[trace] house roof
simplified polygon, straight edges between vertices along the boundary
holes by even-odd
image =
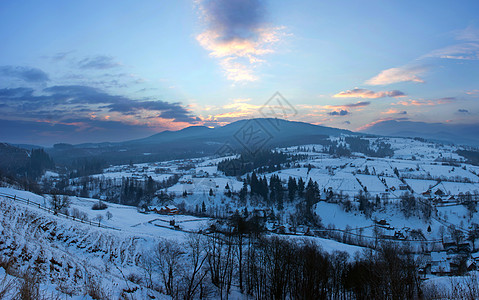
[[[434,262],[439,262],[446,261],[447,259],[447,253],[445,252],[431,252],[431,261]]]
[[[447,262],[440,262],[440,263],[436,265],[432,265],[431,268],[431,272],[434,273],[438,273],[443,272],[448,273],[451,271],[450,264]]]

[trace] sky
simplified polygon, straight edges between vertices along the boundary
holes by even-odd
[[[141,138],[166,130],[177,130],[190,126],[221,126],[237,120],[256,117],[274,117],[357,131],[366,130],[378,123],[390,120],[453,124],[478,124],[479,101],[479,1],[425,1],[352,0],[328,1],[190,0],[42,1],[0,1],[0,141],[48,146],[57,143],[113,142]]]

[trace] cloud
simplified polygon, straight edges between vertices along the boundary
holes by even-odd
[[[479,89],[474,89],[476,90],[467,91],[466,94],[470,95],[474,95],[479,94]]]
[[[329,115],[334,116],[345,116],[351,113],[348,112],[350,111],[345,110],[342,110],[338,111],[333,111],[328,113]]]
[[[404,66],[402,67],[392,68],[381,71],[379,74],[370,79],[366,81],[366,84],[373,85],[385,85],[402,82],[413,82],[424,83],[423,79],[418,76],[421,75],[428,69],[424,66]]]
[[[393,114],[406,115],[407,113],[407,111],[400,111],[396,109],[388,109],[390,110],[380,113],[382,114],[386,114],[390,115]]]
[[[197,40],[201,46],[210,52],[210,56],[220,59],[220,65],[223,69],[228,79],[234,81],[254,81],[258,79],[258,76],[254,74],[255,67],[264,61],[263,56],[274,52],[273,45],[279,41],[283,27],[272,27],[267,24],[264,16],[266,9],[264,1],[256,0],[232,0],[228,1],[218,0],[199,0],[197,3],[203,19],[206,25],[207,29],[196,37]]]
[[[461,113],[468,114],[469,112],[469,110],[465,109],[458,109],[458,112]]]
[[[431,100],[416,100],[412,99],[395,103],[392,105],[412,106],[434,106],[442,104],[446,104],[454,102],[457,99],[454,97],[442,97],[444,98],[440,98]]]
[[[433,57],[449,59],[468,60],[479,60],[479,29],[472,26],[468,26],[467,28],[455,32],[455,39],[464,42],[462,43],[452,45],[432,51],[421,58]]]
[[[466,41],[479,41],[479,29],[476,28],[472,26],[468,26],[468,27],[462,30],[457,31],[456,34],[456,39]]]
[[[399,67],[387,69],[382,71],[377,75],[366,81],[366,84],[373,85],[384,85],[402,82],[413,82],[424,83],[424,81],[421,77],[429,68],[420,62],[428,58],[456,59],[457,60],[479,60],[479,29],[472,26],[466,28],[455,32],[455,39],[462,42],[457,42],[442,48],[437,49],[430,52],[417,58],[413,64],[409,64]]]
[[[0,99],[4,99],[5,100],[8,98],[14,98],[24,96],[31,96],[33,92],[33,89],[29,88],[19,87],[21,88],[10,88],[0,89]]]
[[[346,107],[350,108],[363,107],[370,105],[370,102],[359,102],[355,103],[348,104],[342,105],[336,107]]]
[[[362,108],[370,105],[370,102],[366,101],[360,101],[360,102],[344,104],[340,105],[321,105],[309,106],[299,105],[296,107],[310,111],[315,111],[316,113],[318,109],[321,113],[324,113],[326,109],[327,110],[342,111],[340,110],[348,111],[352,109],[355,110],[361,110]]]
[[[97,120],[93,120],[86,118],[70,119],[62,121],[40,120],[14,120],[0,119],[0,127],[9,129],[0,131],[0,140],[12,143],[28,143],[42,145],[50,145],[61,142],[68,143],[101,142],[109,141],[112,142],[123,141],[140,137],[145,137],[155,133],[160,129],[170,129],[167,127],[152,127],[145,124],[129,124],[119,121]]]
[[[166,119],[171,119],[175,122],[180,122],[195,123],[198,119],[190,114],[190,112],[178,103],[173,103],[165,102],[160,100],[152,101],[134,101],[128,100],[126,101],[122,100],[121,102],[115,103],[102,107],[103,108],[109,108],[109,112],[120,112],[124,114],[129,115],[137,113],[141,110],[154,111],[161,111],[161,113],[158,117]]]
[[[51,56],[51,60],[56,61],[56,62],[65,60],[70,54],[74,52],[75,51],[69,51],[65,52],[59,52]]]
[[[72,115],[74,115],[82,110],[87,111],[94,111],[101,112],[107,110],[107,112],[115,112],[125,116],[130,116],[144,113],[149,114],[154,113],[158,117],[171,120],[175,122],[195,123],[199,120],[189,111],[178,102],[173,103],[159,100],[149,101],[140,101],[123,96],[109,94],[101,90],[87,86],[75,85],[70,86],[54,86],[43,89],[41,95],[34,95],[33,90],[28,88],[0,89],[0,104],[8,102],[16,105],[16,110],[17,114],[37,118],[42,114],[55,115],[56,111],[59,118],[67,112]]]
[[[356,129],[356,131],[364,131],[372,127],[377,124],[388,121],[406,121],[410,119],[408,118],[403,117],[399,118],[396,118],[388,117],[386,118],[382,118],[371,122]]]
[[[466,43],[448,46],[440,49],[435,50],[425,55],[424,57],[433,57],[449,59],[466,60],[479,60],[479,43],[474,43]]]
[[[121,65],[117,62],[115,62],[113,58],[108,56],[98,55],[100,56],[89,57],[82,60],[78,63],[79,67],[82,69],[96,69],[101,70],[115,68]]]
[[[338,98],[369,98],[373,99],[375,98],[394,97],[402,97],[406,95],[402,92],[397,90],[375,92],[370,90],[364,89],[356,88],[352,90],[343,91],[333,96],[333,97]]]
[[[41,83],[49,81],[49,76],[43,71],[39,69],[35,68],[26,67],[18,66],[0,66],[0,76],[9,77],[23,80],[23,81],[31,83]]]

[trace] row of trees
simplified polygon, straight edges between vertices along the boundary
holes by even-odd
[[[325,253],[315,244],[309,240],[293,241],[279,237],[270,238],[252,234],[244,235],[236,229],[226,234],[214,233],[208,236],[197,236],[190,239],[186,246],[170,242],[160,243],[156,253],[158,264],[157,274],[166,293],[176,299],[216,298],[227,299],[233,288],[256,299],[411,299],[419,297],[421,293],[418,272],[418,263],[406,250],[386,244],[375,252],[370,251],[351,259],[346,252]]]
[[[103,177],[96,177],[86,176],[73,180],[65,178],[56,183],[55,190],[64,194],[68,194],[83,197],[89,197],[100,198],[100,196],[106,196],[107,201],[133,206],[138,206],[142,204],[149,204],[154,198],[158,196],[160,201],[166,202],[172,199],[167,194],[157,195],[156,191],[170,187],[176,184],[181,176],[175,174],[159,182],[154,180],[151,176],[141,179],[137,179],[128,177],[124,177],[120,179],[115,179]]]
[[[288,155],[279,151],[261,150],[254,154],[248,153],[243,153],[237,158],[223,160],[218,165],[218,170],[224,172],[228,176],[240,176],[255,170],[259,171],[260,173],[273,172],[281,169],[281,166],[289,161],[294,161],[307,157],[303,155]]]
[[[362,153],[368,156],[375,157],[385,157],[394,155],[394,151],[391,147],[391,144],[380,141],[375,142],[371,146],[369,140],[358,137],[344,137],[344,143],[337,142],[331,143],[331,145],[325,148],[325,152],[331,155],[344,156],[350,156],[352,152],[357,152]]]
[[[44,174],[45,170],[49,170],[54,169],[55,165],[53,160],[42,148],[29,151],[8,145],[3,144],[3,146],[0,152],[3,156],[0,165],[0,176],[7,176],[18,179],[18,181],[25,179],[34,181]]]
[[[298,209],[306,219],[313,220],[312,206],[320,200],[320,192],[318,183],[310,179],[306,186],[302,178],[297,179],[290,176],[287,183],[284,187],[279,175],[274,174],[270,177],[269,182],[265,176],[259,177],[254,171],[250,176],[248,175],[244,181],[243,186],[239,193],[240,202],[245,204],[248,194],[248,185],[250,189],[249,195],[251,200],[257,202],[265,204],[269,206],[274,205],[281,211],[284,207],[285,200],[291,203],[296,202]]]

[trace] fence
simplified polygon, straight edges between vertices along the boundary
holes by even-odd
[[[106,229],[111,229],[120,231],[121,229],[101,224],[100,222],[93,222],[90,220],[85,220],[73,217],[59,212],[55,212],[55,211],[47,207],[43,206],[39,203],[33,202],[28,199],[14,195],[0,192],[0,197],[13,200],[17,202],[23,203],[40,209],[47,212],[54,214],[57,216],[61,217],[77,222],[89,225]]]
[[[314,236],[334,240],[346,244],[374,249],[384,243],[402,245],[408,246],[410,252],[415,253],[419,253],[430,252],[438,249],[442,249],[443,245],[443,240],[425,240],[405,238],[398,238],[385,236],[378,232],[376,236],[370,236],[358,233],[352,232],[357,230],[359,228],[354,228],[349,231],[338,229],[327,229],[313,230],[312,232]],[[382,228],[382,226],[377,226],[377,228]],[[368,227],[373,227],[374,226],[366,226]]]

